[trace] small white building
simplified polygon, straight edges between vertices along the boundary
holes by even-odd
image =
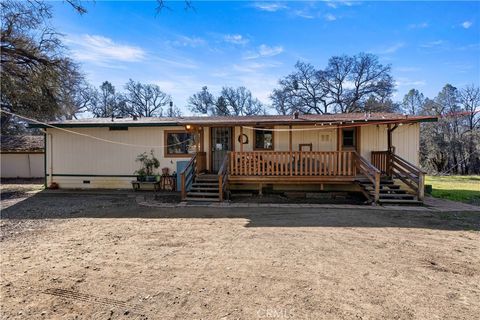
[[[45,164],[44,141],[44,136],[7,136],[1,135],[1,149],[0,153],[1,167],[1,178],[45,178]]]

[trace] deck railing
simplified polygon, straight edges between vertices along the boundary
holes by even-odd
[[[372,164],[378,168],[387,175],[400,180],[413,190],[412,191],[417,195],[419,201],[423,201],[424,197],[424,192],[425,172],[421,169],[410,163],[406,160],[391,152],[387,151],[374,151],[371,155]]]
[[[180,173],[181,177],[181,200],[185,200],[188,191],[189,191],[197,173],[197,154],[194,154],[182,172]]]
[[[378,202],[380,194],[380,184],[381,172],[378,167],[370,163],[363,157],[357,152],[355,152],[355,166],[357,169],[358,173],[362,174],[372,182],[374,194],[374,202]]]
[[[390,169],[391,175],[399,179],[411,188],[417,194],[418,200],[423,201],[424,199],[424,192],[425,172],[419,168],[410,163],[404,159],[395,154],[391,153],[390,156]]]
[[[253,152],[230,152],[230,175],[233,176],[355,176],[356,170],[354,163],[354,151],[324,151],[320,152],[314,151],[255,151]]]
[[[389,151],[372,151],[371,154],[371,163],[383,173],[383,174],[390,175],[389,169],[390,155]]]

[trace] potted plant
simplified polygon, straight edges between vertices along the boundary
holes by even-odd
[[[137,156],[136,161],[141,163],[143,166],[134,173],[137,175],[137,180],[139,181],[156,182],[156,176],[154,173],[154,169],[158,169],[160,165],[159,161],[154,155],[153,150],[151,150],[149,155],[145,152]]]

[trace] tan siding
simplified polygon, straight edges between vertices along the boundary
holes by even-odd
[[[171,172],[176,171],[176,161],[188,161],[188,157],[164,158],[164,130],[182,130],[184,127],[152,127],[148,128],[138,127],[131,127],[126,131],[111,131],[107,128],[92,128],[72,129],[70,130],[108,140],[130,144],[129,146],[100,141],[87,137],[55,129],[47,129],[53,135],[53,174],[93,175],[132,175],[141,165],[135,161],[138,154],[154,149],[154,154],[160,161],[159,173],[161,168],[168,167]],[[60,187],[92,187],[96,184],[84,185],[82,181],[88,178],[81,177],[77,178],[73,177],[53,177],[53,181],[60,183]],[[123,183],[119,186],[107,181],[119,179],[102,177],[97,179],[111,187],[130,187]],[[50,151],[51,153],[50,136],[47,140],[47,172],[50,172]],[[95,187],[104,187],[101,184]],[[63,185],[58,181],[64,181]]]
[[[401,157],[413,164],[417,166],[419,165],[419,154],[420,128],[420,124],[416,123],[417,124],[409,124],[400,126],[393,132],[392,137],[392,143],[395,148],[395,152]]]
[[[392,134],[392,144],[395,148],[395,153],[415,165],[418,165],[419,143],[419,124],[412,124],[410,125],[403,125],[398,127]],[[361,155],[370,161],[371,151],[386,151],[388,147],[387,134],[387,125],[373,125],[369,126],[365,126],[361,128]]]
[[[371,151],[383,151],[387,150],[387,126],[381,125],[374,125],[370,126],[365,126],[361,127],[361,140],[360,144],[361,150],[361,155],[370,161],[371,155]]]
[[[308,129],[306,130],[292,131],[292,145],[293,151],[299,150],[299,144],[307,144],[312,143],[312,151],[331,151],[336,150],[336,133],[335,129],[322,129],[311,126],[311,127],[294,126],[293,129]],[[289,131],[274,131],[274,151],[289,151]],[[243,151],[253,151],[254,139],[254,130],[249,128],[244,128],[243,133],[247,135],[250,143],[243,145]],[[235,144],[235,150],[240,152],[240,143],[237,141],[240,134],[240,127],[236,127],[234,136]],[[277,126],[274,128],[284,130],[290,128],[287,126]],[[322,135],[324,136],[323,141],[322,140]]]
[[[159,171],[164,167],[169,167],[171,172],[176,171],[176,161],[188,161],[189,157],[173,158],[164,158],[164,130],[182,130],[184,127],[160,127],[140,128],[130,127],[128,131],[110,131],[106,128],[94,128],[70,129],[73,131],[123,143],[131,144],[134,146],[126,146],[104,142],[54,129],[46,130],[53,135],[53,150],[50,143],[50,134],[47,138],[47,172],[50,172],[50,152],[53,152],[52,164],[54,173],[59,174],[88,175],[133,175],[140,165],[134,161],[137,155],[145,151],[149,152],[151,148],[142,145],[154,146],[154,154],[160,161]],[[315,130],[292,131],[293,150],[298,150],[301,143],[312,143],[314,151],[327,151],[336,150],[337,141],[336,130],[321,127]],[[419,136],[419,124],[401,126],[394,131],[393,142],[398,154],[414,164],[418,164]],[[52,180],[59,183],[60,187],[85,188],[130,188],[129,181],[133,178],[97,177],[57,177]],[[387,150],[387,127],[373,125],[361,127],[361,154],[370,160],[370,152],[374,150]],[[276,131],[274,135],[275,151],[289,151],[289,131]],[[204,132],[204,149],[207,153],[207,168],[210,168],[210,128],[205,127]],[[244,151],[253,151],[254,137],[252,129],[244,128],[244,132],[249,138],[249,143],[243,146]],[[236,151],[240,151],[240,144],[237,139],[240,134],[240,127],[235,127],[233,139]],[[91,180],[89,185],[83,184],[83,180]],[[289,126],[276,126],[277,129],[285,129]],[[294,129],[308,127],[293,126]]]
[[[1,178],[15,178],[19,177],[24,178],[39,178],[44,177],[44,155],[36,153],[29,154],[25,153],[5,153],[0,155],[1,161]]]

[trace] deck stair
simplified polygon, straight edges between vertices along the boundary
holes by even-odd
[[[187,193],[186,201],[202,201],[215,202],[219,201],[219,183],[217,175],[207,174],[200,174],[195,177],[195,179],[190,189]]]
[[[400,205],[404,204],[413,205],[421,205],[423,201],[419,201],[416,195],[408,192],[407,190],[395,182],[392,178],[384,176],[380,180],[380,185],[379,204],[391,204]],[[374,189],[373,185],[371,181],[365,178],[357,178],[356,182],[362,189],[362,191],[369,201],[373,201],[374,197]]]

